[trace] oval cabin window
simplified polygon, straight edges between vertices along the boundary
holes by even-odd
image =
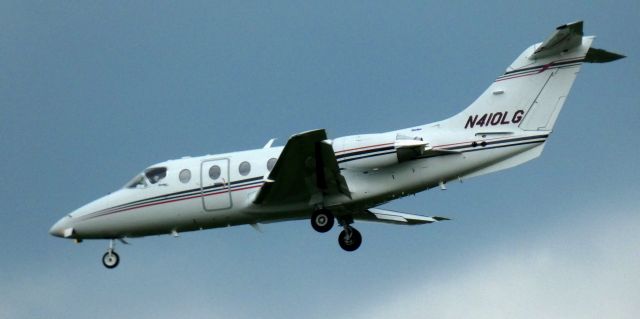
[[[273,169],[276,163],[277,159],[276,158],[272,158],[268,160],[267,165],[267,170],[270,171]]]
[[[239,165],[239,171],[240,175],[245,176],[249,174],[251,169],[251,166],[249,162],[245,161]]]
[[[209,175],[212,180],[215,180],[219,178],[221,174],[221,169],[219,166],[215,165],[213,166],[211,166],[209,170]]]
[[[188,183],[189,182],[191,178],[191,174],[190,170],[186,169],[183,169],[179,174],[179,178],[180,182],[184,183]]]

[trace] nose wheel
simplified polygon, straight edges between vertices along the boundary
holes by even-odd
[[[111,269],[116,267],[119,263],[119,255],[116,253],[112,251],[108,251],[103,255],[102,262],[105,267]]]
[[[119,256],[114,250],[115,243],[114,240],[110,240],[109,248],[102,258],[102,262],[105,267],[109,269],[112,269],[119,265]]]

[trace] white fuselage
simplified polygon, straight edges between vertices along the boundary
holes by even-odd
[[[145,171],[158,167],[166,167],[166,175],[154,184],[143,174],[144,181],[136,186],[125,187],[86,205],[65,216],[53,226],[52,233],[63,237],[80,239],[133,237],[173,233],[236,225],[308,218],[314,209],[306,202],[293,200],[286,204],[265,207],[252,203],[269,172],[268,161],[279,157],[283,147],[271,147],[240,152],[184,158],[156,164]],[[390,200],[432,188],[447,181],[480,174],[495,165],[528,154],[526,160],[536,157],[541,151],[548,133],[503,132],[492,135],[493,129],[484,134],[473,131],[453,131],[441,129],[437,123],[384,133],[349,136],[335,139],[331,141],[341,172],[349,186],[351,197],[335,196],[324,198],[324,207],[332,210],[338,218],[342,212],[368,209]],[[396,145],[399,139],[420,139],[428,142],[431,148],[442,151],[419,158],[399,162]],[[244,170],[241,175],[241,164]]]

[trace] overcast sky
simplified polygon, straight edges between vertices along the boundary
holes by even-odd
[[[0,195],[0,246],[0,318],[257,318],[390,318],[637,318],[640,314],[640,235],[638,141],[640,134],[640,1],[606,1],[574,2],[553,0],[515,4],[510,1],[477,1],[455,4],[440,1],[286,2],[244,1],[238,2],[64,2],[0,1]],[[544,40],[559,24],[585,19],[585,34],[598,36],[594,46],[625,54],[628,58],[606,65],[584,65],[542,157],[515,169],[447,185],[448,191],[433,190],[384,205],[394,210],[451,217],[453,221],[414,227],[356,223],[365,240],[358,252],[346,253],[337,246],[337,228],[325,235],[314,232],[307,221],[265,225],[261,234],[247,226],[131,240],[132,245],[116,247],[122,261],[116,270],[105,270],[100,260],[108,241],[86,241],[79,245],[48,235],[49,226],[68,212],[119,187],[148,165],[167,159],[258,148],[275,136],[281,146],[292,133],[325,127],[330,137],[397,129],[443,119],[467,107],[528,45]]]

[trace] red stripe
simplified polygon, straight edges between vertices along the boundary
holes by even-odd
[[[385,144],[380,144],[367,146],[355,148],[348,149],[335,152],[335,154],[343,153],[346,152],[356,150],[364,149],[369,148],[381,146],[392,145],[395,143],[383,143]]]
[[[549,69],[553,69],[571,66],[576,66],[571,64],[557,66],[556,64],[576,59],[575,63],[579,63],[583,62],[583,57],[578,59],[574,58],[559,60],[543,65],[541,69],[534,69],[529,72],[524,73],[517,75],[508,76],[500,78],[494,81],[497,82],[533,75],[541,73]],[[518,72],[518,70],[513,70],[512,72]]]
[[[200,197],[205,197],[225,193],[243,190],[260,187],[263,185],[261,184],[255,185],[241,188],[233,189],[229,191],[216,192],[202,196],[202,194],[197,195],[188,197],[175,199],[164,201],[145,204],[111,212],[102,215],[91,217],[90,219],[97,217],[123,212],[130,210],[153,206],[170,203],[186,200],[192,199]]]

